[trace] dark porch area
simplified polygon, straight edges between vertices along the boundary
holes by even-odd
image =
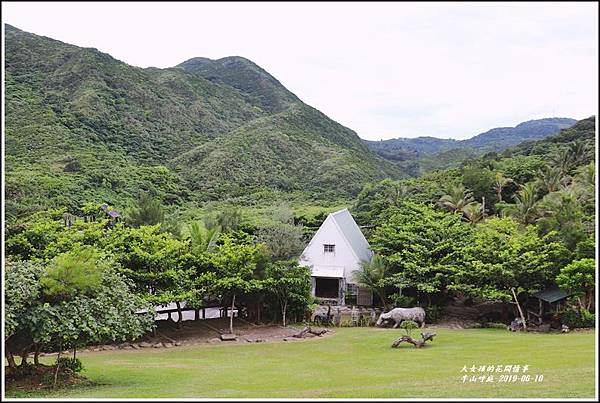
[[[318,298],[339,298],[340,284],[339,286],[340,279],[336,278],[315,278],[315,296]]]

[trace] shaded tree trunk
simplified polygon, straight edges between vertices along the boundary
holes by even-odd
[[[382,290],[378,288],[375,288],[374,290],[379,297],[385,311],[389,311],[389,307],[386,301],[385,291]]]
[[[285,300],[285,301],[282,305],[282,321],[284,328],[286,325],[286,318],[287,304],[287,300]]]
[[[24,366],[27,365],[28,350],[26,348],[21,354],[21,361],[20,366]]]
[[[584,304],[579,296],[577,296],[576,299],[578,303],[579,307],[579,310],[581,310],[585,308],[585,304]]]
[[[54,378],[53,387],[55,388],[57,383],[57,379],[60,366],[60,359],[62,350],[62,346],[60,346],[59,349],[57,357],[57,363],[55,371]]]
[[[231,307],[230,322],[230,333],[233,334],[233,319],[235,303],[235,294],[233,294],[232,299]]]
[[[34,365],[40,365],[39,360],[40,350],[40,346],[38,345],[37,344],[34,353]]]
[[[5,355],[8,362],[8,366],[13,369],[17,367],[17,365],[14,356],[10,351],[6,350],[6,351]]]
[[[178,328],[180,328],[183,321],[183,317],[181,307],[181,305],[179,301],[176,301],[176,304],[178,316],[177,325],[178,323]]]

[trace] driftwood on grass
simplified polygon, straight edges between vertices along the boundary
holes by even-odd
[[[402,342],[406,342],[412,344],[417,348],[423,347],[427,341],[431,341],[436,334],[436,333],[427,332],[425,333],[421,333],[422,338],[420,340],[416,340],[411,337],[406,335],[399,338],[394,341],[391,347],[396,349]]]
[[[299,333],[298,333],[292,336],[298,338],[304,338],[309,333],[317,336],[321,336],[327,332],[327,329],[322,329],[316,330],[318,329],[313,329],[309,326],[304,327]]]

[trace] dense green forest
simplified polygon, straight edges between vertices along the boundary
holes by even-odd
[[[357,221],[365,227],[366,235],[378,257],[374,262],[383,266],[376,270],[365,266],[365,273],[380,276],[365,282],[383,293],[382,301],[398,304],[405,300],[396,298],[399,291],[404,290],[404,296],[413,294],[414,302],[431,306],[442,304],[450,291],[464,293],[483,298],[510,298],[509,288],[514,288],[525,298],[534,292],[556,284],[562,269],[594,259],[595,189],[595,167],[593,162],[595,145],[595,122],[593,116],[544,140],[524,143],[501,153],[489,153],[464,163],[459,167],[399,181],[388,179],[364,185],[351,210]],[[179,300],[193,300],[211,289],[213,274],[220,263],[210,263],[222,253],[241,253],[249,259],[247,281],[264,279],[270,264],[290,265],[325,218],[329,209],[316,209],[309,215],[303,215],[282,204],[257,220],[240,208],[215,209],[202,216],[183,216],[174,221],[170,219],[161,200],[146,193],[122,219],[110,217],[111,207],[90,203],[79,208],[86,215],[77,218],[67,207],[41,211],[7,226],[6,252],[13,259],[47,265],[82,246],[89,246],[115,260],[120,272],[131,280],[147,301],[162,303]],[[259,282],[240,288],[238,303],[260,294]]]
[[[484,299],[509,301],[515,298],[522,302],[539,290],[558,286],[573,292],[581,308],[579,315],[588,318],[586,324],[594,323],[589,314],[595,280],[595,174],[594,156],[596,143],[595,118],[591,117],[578,122],[573,126],[543,140],[524,143],[500,153],[491,152],[464,162],[459,167],[430,173],[419,178],[398,181],[386,180],[365,186],[355,203],[353,212],[358,221],[370,227],[368,236],[373,250],[380,255],[378,270],[371,268],[371,282],[381,291],[412,290],[413,303],[420,300],[428,305],[444,304],[450,292]],[[393,301],[397,293],[387,296]],[[513,289],[518,297],[511,296]]]
[[[274,78],[250,61],[239,57],[216,60],[194,59],[168,69],[132,67],[94,49],[82,48],[25,32],[6,24],[6,170],[7,216],[9,220],[41,209],[67,206],[74,211],[87,202],[104,202],[122,209],[131,206],[141,192],[149,192],[168,206],[197,206],[208,201],[229,199],[237,203],[285,198],[312,201],[348,199],[356,195],[363,184],[373,179],[403,176],[398,168],[368,151],[357,135],[301,101]]]

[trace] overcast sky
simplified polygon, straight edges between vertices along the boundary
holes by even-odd
[[[529,119],[556,116],[580,119],[598,113],[598,5],[594,3],[543,3],[471,4],[449,3],[279,3],[16,3],[2,2],[3,21],[21,29],[84,47],[94,47],[132,65],[143,67],[169,67],[196,56],[218,58],[233,55],[244,56],[263,67],[303,100],[368,139],[423,136],[466,138],[497,126],[512,126]]]

